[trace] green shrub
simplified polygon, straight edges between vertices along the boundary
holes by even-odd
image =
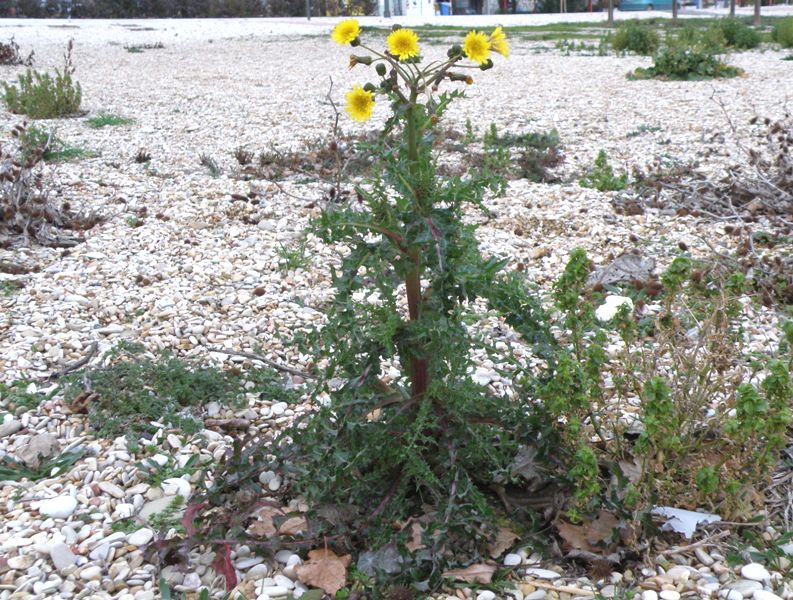
[[[614,191],[619,191],[625,189],[627,182],[627,175],[623,174],[619,176],[615,176],[612,168],[608,162],[608,158],[604,150],[601,149],[596,157],[593,169],[578,182],[582,187],[593,188],[601,192]]]
[[[772,39],[784,48],[793,48],[793,17],[788,17],[783,19],[778,23],[775,26],[772,32]]]
[[[31,124],[19,134],[20,149],[23,158],[27,160],[34,156],[39,150],[43,151],[40,157],[47,161],[56,161],[69,160],[82,157],[89,153],[85,149],[69,145],[46,128]]]
[[[68,44],[63,71],[56,69],[54,76],[31,69],[18,76],[17,87],[2,81],[3,89],[3,99],[9,111],[19,114],[24,114],[35,119],[54,118],[68,116],[77,112],[80,106],[82,93],[80,83],[73,80],[74,67],[71,61],[72,42]]]
[[[631,21],[620,25],[613,37],[612,42],[612,47],[617,51],[628,51],[643,55],[650,55],[654,53],[660,45],[660,38],[657,32],[653,29],[636,21]]]
[[[716,78],[734,77],[741,74],[742,70],[731,66],[718,59],[713,53],[698,49],[681,47],[668,47],[657,54],[653,65],[646,69],[640,68],[633,72],[629,77],[640,79],[654,78],[676,80],[698,80]]]
[[[725,47],[739,49],[751,49],[757,47],[762,40],[761,34],[755,29],[734,18],[723,18],[713,22],[707,32],[719,32],[723,38]]]

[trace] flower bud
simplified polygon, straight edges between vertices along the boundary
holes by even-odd
[[[376,66],[376,71],[379,76],[384,77],[385,77],[387,69],[385,64],[379,62]]]
[[[450,58],[459,58],[463,56],[463,47],[459,44],[454,44],[447,52],[447,56]]]
[[[373,58],[370,56],[366,56],[350,55],[349,64],[350,69],[354,68],[356,65],[361,64],[368,66],[372,64]]]
[[[349,43],[351,47],[355,47],[359,46],[361,42],[359,37],[357,37]]]
[[[402,27],[400,24],[393,24],[391,30],[393,31],[397,31],[403,28]]]
[[[448,78],[452,81],[458,81],[467,82],[467,80],[469,76],[467,74],[463,73],[454,72],[450,72],[449,74],[448,72]]]
[[[378,90],[377,89],[375,85],[371,83],[366,83],[363,87],[364,90],[369,92],[374,93]]]
[[[493,60],[489,59],[484,63],[483,63],[478,67],[483,71],[485,71],[492,68],[494,65]]]

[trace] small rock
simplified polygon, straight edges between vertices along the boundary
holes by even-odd
[[[53,457],[60,451],[60,444],[56,436],[50,433],[42,433],[32,436],[17,452],[17,456],[24,464],[32,469],[38,469],[42,461]]]
[[[519,554],[509,553],[504,558],[503,564],[506,566],[516,566],[522,564],[522,558]]]
[[[119,486],[111,482],[107,481],[102,481],[97,485],[102,491],[118,499],[123,499],[125,496],[125,491]]]
[[[154,531],[150,529],[146,528],[141,528],[127,536],[127,542],[132,545],[140,547],[147,545],[153,539],[154,535]]]
[[[756,590],[752,596],[753,600],[782,600],[781,597],[769,591],[765,590]]]
[[[680,600],[681,596],[679,592],[672,590],[662,590],[659,595],[660,600]]]
[[[76,564],[77,558],[72,552],[70,548],[64,543],[55,543],[50,550],[50,557],[56,569],[61,570]]]
[[[714,563],[714,559],[701,547],[697,547],[695,550],[695,554],[700,563],[705,566],[710,566]]]
[[[605,598],[613,598],[616,593],[616,586],[611,584],[610,584],[603,587],[600,591],[600,595]]]
[[[0,424],[0,438],[9,436],[17,432],[22,429],[22,425],[20,421],[16,420],[11,420]]]
[[[727,589],[723,589],[719,592],[719,596],[725,600],[743,600],[744,596],[740,591],[736,590]]]
[[[97,580],[101,578],[101,568],[98,566],[90,566],[83,569],[80,573],[80,578],[86,581]]]
[[[191,495],[192,489],[189,482],[182,478],[175,477],[166,479],[163,481],[161,486],[163,491],[166,496],[180,496],[186,499]]]
[[[285,587],[281,586],[273,585],[275,586],[263,586],[257,590],[260,595],[264,595],[268,596],[272,599],[283,597],[286,597],[289,593],[289,589]]]
[[[667,571],[667,575],[672,578],[675,583],[679,582],[683,582],[687,581],[690,577],[690,572],[688,568],[680,566],[675,566],[677,567],[673,567]]]
[[[545,590],[540,589],[524,595],[524,600],[544,600],[548,594]]]
[[[756,581],[750,580],[742,579],[735,582],[726,584],[722,592],[730,591],[731,590],[739,593],[744,597],[748,598],[752,596],[756,590],[762,590],[762,584]]]
[[[143,506],[137,516],[146,523],[148,523],[150,518],[154,515],[168,510],[174,502],[175,498],[174,496],[164,496],[148,502]],[[182,504],[176,512],[175,518],[179,518],[184,511],[184,505]]]
[[[770,574],[764,566],[758,563],[750,563],[743,566],[740,571],[742,577],[749,580],[760,582],[770,580]]]
[[[562,577],[559,573],[547,569],[537,568],[531,568],[526,569],[526,575],[528,575],[541,579],[553,580]]]
[[[489,590],[486,590],[481,592],[476,596],[477,600],[495,600],[496,596],[495,593]]]
[[[658,600],[658,594],[656,591],[652,590],[644,590],[642,593],[642,600]]]
[[[191,572],[186,574],[181,585],[190,590],[197,590],[201,585],[201,580],[199,575],[195,572]]]
[[[34,556],[30,555],[21,555],[19,556],[15,556],[7,559],[7,564],[11,569],[20,570],[25,570],[31,567],[35,561]]]
[[[74,497],[64,495],[42,501],[38,503],[38,511],[43,515],[54,518],[66,519],[73,514],[77,507],[78,503]]]

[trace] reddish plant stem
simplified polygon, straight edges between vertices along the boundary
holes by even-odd
[[[413,268],[408,275],[406,279],[406,288],[409,316],[412,321],[417,321],[420,317],[420,311],[422,300],[420,277],[421,268],[419,250],[414,248],[410,250],[409,255],[413,262]],[[411,374],[411,397],[415,399],[423,396],[427,389],[429,383],[427,359],[419,357],[412,357],[410,362]]]

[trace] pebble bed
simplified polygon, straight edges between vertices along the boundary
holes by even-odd
[[[68,251],[34,246],[0,251],[0,258],[38,268],[38,272],[0,277],[24,282],[24,288],[0,298],[0,380],[7,384],[22,378],[37,381],[83,358],[95,342],[100,356],[122,340],[141,342],[152,354],[170,350],[185,358],[218,365],[251,361],[219,350],[254,352],[260,346],[267,358],[307,371],[312,360],[282,343],[280,336],[322,321],[318,306],[330,296],[328,266],[335,253],[308,237],[308,267],[285,271],[279,249],[292,243],[321,206],[322,186],[317,183],[246,181],[238,175],[232,150],[295,149],[330,133],[334,114],[326,98],[330,73],[337,104],[348,85],[366,80],[364,70],[346,71],[347,51],[328,41],[329,22],[241,21],[32,22],[8,20],[0,27],[0,40],[13,35],[24,51],[35,48],[38,69],[59,67],[66,39],[76,39],[74,58],[88,116],[109,112],[135,120],[131,125],[90,130],[82,118],[44,122],[64,140],[95,152],[94,156],[46,166],[53,199],[110,215],[108,221],[86,233],[86,242]],[[781,118],[790,88],[790,64],[774,49],[730,56],[747,74],[733,80],[686,83],[626,80],[625,73],[649,61],[640,57],[562,56],[544,44],[515,40],[511,59],[480,75],[449,113],[449,123],[462,132],[468,119],[482,130],[492,121],[503,131],[559,131],[567,160],[558,172],[565,184],[511,183],[506,196],[487,202],[495,216],[479,229],[483,252],[509,257],[546,291],[575,246],[585,247],[598,265],[640,243],[643,252],[665,266],[683,242],[695,253],[730,252],[735,240],[723,234],[723,224],[651,210],[636,216],[616,215],[606,195],[574,183],[603,147],[618,171],[649,164],[657,155],[701,163],[714,171],[740,158],[739,144],[760,139],[748,123],[750,116]],[[64,473],[32,483],[0,483],[0,599],[86,598],[155,599],[160,576],[176,591],[194,592],[205,585],[221,596],[222,581],[211,567],[213,553],[194,553],[189,571],[154,566],[149,559],[156,531],[152,521],[178,495],[189,498],[195,482],[185,475],[152,487],[136,464],[148,446],[153,461],[184,466],[193,455],[206,464],[223,457],[233,438],[208,429],[192,437],[164,429],[133,453],[126,438],[97,439],[82,416],[70,414],[56,396],[32,412],[5,414],[0,425],[0,453],[20,457],[42,447],[55,454],[81,447],[87,455]],[[772,600],[793,598],[791,577],[750,560],[731,568],[719,550],[705,544],[655,558],[653,564],[598,580],[577,577],[521,548],[499,559],[517,572],[518,588],[505,595],[462,588],[452,598],[539,600],[622,596],[623,588],[641,586],[643,600],[701,598]],[[231,554],[246,597],[262,600],[298,597],[307,589],[295,579],[301,557],[283,550],[270,562],[239,545]],[[256,430],[279,428],[306,407],[251,397],[249,406],[235,413],[211,403],[205,416],[246,418]],[[746,332],[752,348],[766,351],[778,345],[775,311],[746,303]],[[498,388],[507,384],[483,355],[475,380]],[[198,162],[199,153],[214,156],[223,172],[214,178]],[[112,523],[134,516],[140,526],[132,532],[113,532]],[[283,483],[274,473],[263,473],[262,482],[275,492]],[[161,43],[165,47],[132,54],[124,46]],[[132,159],[141,147],[151,154],[151,162],[139,165]],[[4,112],[3,136],[21,118]],[[258,204],[236,202],[232,196],[255,192]],[[13,79],[21,68],[0,67],[0,79]],[[385,107],[377,107],[373,127],[385,117]],[[438,44],[429,53],[446,51]]]

